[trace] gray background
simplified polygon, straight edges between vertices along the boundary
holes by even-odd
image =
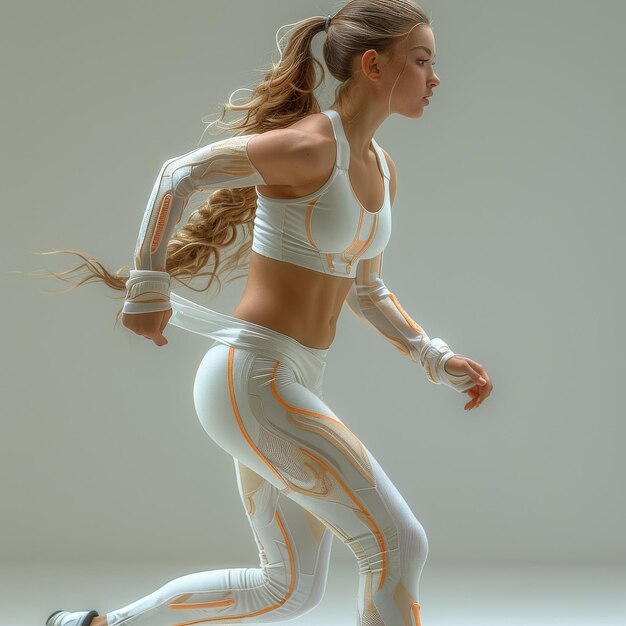
[[[626,7],[619,1],[431,1],[421,5],[432,15],[441,85],[419,121],[392,115],[375,134],[395,160],[399,176],[392,238],[386,252],[384,279],[407,311],[433,337],[442,336],[454,350],[485,364],[495,386],[491,398],[477,411],[463,411],[467,396],[428,382],[423,372],[344,308],[327,366],[325,400],[373,452],[424,526],[430,542],[429,563],[625,564],[626,528],[623,386],[624,80]],[[89,252],[112,271],[130,263],[149,192],[164,160],[195,148],[204,129],[202,116],[218,117],[220,104],[237,88],[250,88],[277,57],[276,29],[312,15],[334,13],[343,3],[309,1],[61,1],[0,3],[2,192],[0,265],[2,269],[0,488],[2,503],[1,561],[197,562],[254,565],[257,551],[237,491],[231,457],[208,438],[193,412],[192,383],[208,341],[175,327],[165,329],[170,344],[160,348],[113,322],[123,296],[98,283],[57,295],[70,286],[55,279],[29,276],[25,272],[69,269],[80,261],[69,255],[35,256],[34,251],[68,248]],[[180,288],[181,295],[230,314],[245,285],[241,279],[214,299]],[[335,539],[333,558],[354,561],[348,549]],[[320,93],[322,107],[331,106],[334,80]],[[207,196],[195,196],[188,212]]]

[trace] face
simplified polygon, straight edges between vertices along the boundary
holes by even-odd
[[[433,68],[433,60],[436,55],[436,50],[433,32],[429,26],[422,25],[414,28],[406,39],[398,43],[395,47],[393,58],[389,61],[384,61],[378,66],[380,70],[379,78],[380,92],[384,97],[391,113],[397,113],[412,118],[420,117],[425,109],[429,105],[424,98],[432,94],[434,89],[441,83]],[[389,94],[392,98],[389,103]]]

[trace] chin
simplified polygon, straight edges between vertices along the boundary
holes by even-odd
[[[421,102],[416,108],[412,109],[407,109],[401,112],[396,112],[405,117],[412,119],[416,119],[422,117],[424,111],[425,105]]]

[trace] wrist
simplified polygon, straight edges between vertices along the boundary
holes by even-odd
[[[171,308],[170,299],[170,291],[171,281],[169,273],[163,271],[132,269],[126,284],[127,292],[123,310],[124,313],[142,313],[162,311]]]

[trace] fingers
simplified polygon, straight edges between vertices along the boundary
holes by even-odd
[[[478,363],[468,358],[467,360],[471,365],[469,374],[477,383],[477,385],[466,391],[473,398],[469,403],[465,405],[465,410],[470,410],[481,405],[484,400],[490,395],[493,388],[493,385],[484,367]]]
[[[470,410],[476,407],[479,394],[476,387],[473,387],[465,391],[472,399],[464,406],[464,410]]]
[[[168,340],[161,334],[152,338],[152,339],[157,346],[162,346],[167,344]]]
[[[170,318],[172,314],[172,309],[165,311],[161,321],[158,333],[155,338],[152,338],[157,346],[162,346],[167,344],[168,340],[164,337],[163,332],[164,329],[167,325]]]

